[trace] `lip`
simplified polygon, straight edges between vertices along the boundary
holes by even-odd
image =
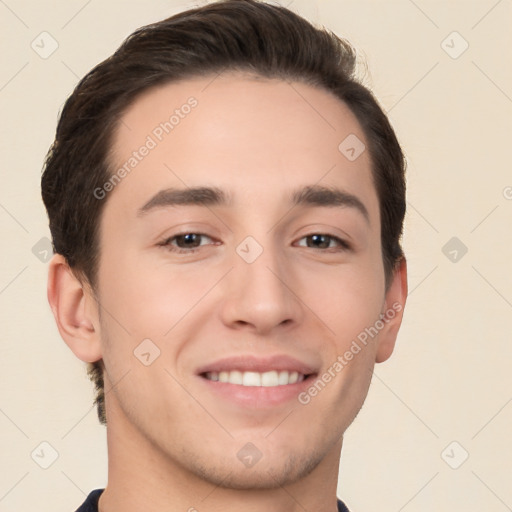
[[[277,355],[262,357],[251,355],[237,355],[218,360],[198,368],[197,375],[201,375],[207,372],[216,372],[236,370],[243,372],[250,371],[262,373],[270,371],[287,371],[291,372],[295,371],[301,374],[308,375],[318,372],[310,365],[288,355]]]
[[[198,368],[197,376],[208,391],[223,400],[240,407],[255,409],[270,409],[290,402],[297,399],[297,396],[309,386],[318,373],[312,366],[286,355],[276,355],[268,357],[259,357],[248,355],[241,355],[221,359]],[[230,371],[231,370],[260,372],[286,370],[291,372],[295,371],[305,376],[303,381],[292,384],[271,387],[259,386],[245,386],[241,385],[209,380],[204,377],[205,372],[213,372]]]
[[[249,387],[237,384],[223,383],[216,381],[212,381],[202,377],[198,377],[202,383],[210,392],[224,400],[239,407],[262,410],[280,406],[291,401],[296,401],[299,394],[307,389],[315,379],[312,375],[299,382],[294,384],[290,384],[272,387],[257,386]]]

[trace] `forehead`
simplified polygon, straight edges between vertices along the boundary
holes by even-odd
[[[341,186],[372,201],[376,200],[371,173],[371,165],[364,134],[356,118],[342,101],[322,89],[301,83],[250,76],[238,72],[216,75],[174,82],[148,90],[136,99],[124,113],[115,134],[110,159],[113,173],[124,167],[123,178],[112,193],[122,201],[129,197],[142,200],[163,186],[177,187],[212,185],[225,189],[236,199],[237,190],[253,197],[274,195],[279,200],[280,189],[314,185]]]

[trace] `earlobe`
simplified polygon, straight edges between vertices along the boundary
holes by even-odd
[[[385,325],[379,336],[376,358],[377,363],[386,361],[391,355],[393,351],[398,333],[402,320],[408,291],[407,280],[407,266],[405,257],[402,257],[394,272],[393,277],[385,298],[383,315],[384,315],[383,321]]]
[[[89,290],[79,281],[70,268],[62,255],[55,253],[49,264],[47,295],[60,335],[76,356],[84,362],[93,362],[102,358],[96,301]]]

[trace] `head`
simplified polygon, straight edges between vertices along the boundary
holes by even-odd
[[[201,455],[220,461],[212,471],[221,482],[230,463],[212,448],[191,445],[188,435],[200,435],[205,422],[223,442],[257,446],[274,468],[270,453],[289,453],[280,471],[309,471],[335,443],[356,415],[366,395],[374,363],[385,360],[393,350],[405,296],[405,266],[400,240],[405,209],[404,157],[391,125],[373,95],[356,77],[355,54],[349,43],[326,31],[318,29],[287,9],[252,1],[231,0],[191,10],[135,31],[114,54],[87,74],[64,105],[42,177],[42,191],[56,255],[51,265],[49,294],[61,333],[78,357],[87,362],[97,391],[96,402],[101,423],[122,416],[170,457],[186,452],[196,462],[195,473],[209,473]],[[302,363],[310,384],[295,401],[297,419],[315,412],[319,425],[305,428],[293,438],[283,424],[273,436],[263,436],[281,415],[263,406],[253,415],[243,415],[231,402],[209,403],[210,391],[202,388],[224,356],[272,356],[293,353]],[[321,432],[328,414],[339,417],[327,434]],[[58,299],[56,290],[63,281],[75,283]],[[111,403],[111,416],[105,413],[105,382]],[[169,439],[164,439],[165,424],[177,424]],[[333,384],[310,392],[319,379]],[[65,278],[56,271],[59,265],[70,270]],[[340,361],[339,356],[351,350],[353,357]],[[65,299],[70,307],[56,311]],[[232,484],[245,486],[243,476]],[[140,363],[143,352],[150,365]],[[175,420],[182,410],[184,422]]]

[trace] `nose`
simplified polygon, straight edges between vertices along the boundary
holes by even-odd
[[[222,322],[231,328],[240,330],[244,329],[260,335],[268,334],[278,328],[288,328],[301,322],[303,311],[303,307],[299,297],[293,287],[294,282],[291,268],[279,255],[267,248],[254,262],[248,263],[235,254],[235,264],[224,283],[223,298],[221,310]]]

